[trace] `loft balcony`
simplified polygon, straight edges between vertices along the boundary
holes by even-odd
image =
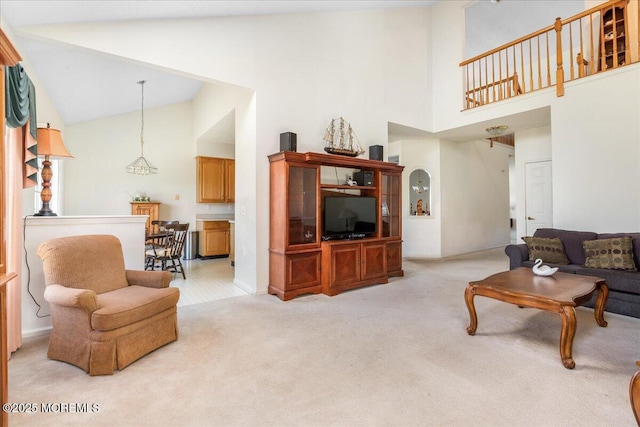
[[[639,31],[640,15],[639,0],[611,0],[567,19],[558,18],[549,26],[461,63],[463,77],[464,111],[535,91],[555,86],[557,96],[564,96],[564,83],[622,67],[638,62],[640,44]]]

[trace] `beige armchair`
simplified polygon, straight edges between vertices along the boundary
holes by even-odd
[[[53,328],[49,342],[48,357],[76,365],[92,375],[112,374],[115,369],[121,370],[144,355],[178,338],[177,309],[180,289],[168,287],[173,275],[165,271],[149,271],[125,270],[125,266],[121,243],[117,237],[109,235],[83,235],[51,239],[40,244],[38,248],[38,256],[42,259],[46,286],[44,297],[50,303]]]

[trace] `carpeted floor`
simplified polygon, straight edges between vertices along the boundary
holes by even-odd
[[[179,308],[180,339],[148,355],[113,376],[91,377],[76,367],[46,358],[47,337],[29,338],[9,362],[9,402],[35,403],[38,413],[9,415],[10,425],[174,426],[179,425],[251,426],[631,426],[636,424],[629,404],[628,385],[640,355],[640,320],[607,313],[608,328],[596,326],[591,308],[577,309],[578,326],[573,348],[576,369],[564,369],[559,356],[560,317],[556,314],[518,307],[477,296],[478,330],[475,336],[466,335],[469,317],[463,296],[467,283],[508,268],[508,261],[501,248],[438,261],[406,260],[404,278],[393,278],[389,284],[368,287],[329,297],[323,295],[303,296],[284,303],[272,295],[242,296]],[[53,403],[47,408],[56,412],[42,413],[42,403]],[[67,404],[89,404],[85,408]],[[92,403],[100,410],[91,413]]]

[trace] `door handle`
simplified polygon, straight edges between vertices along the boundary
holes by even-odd
[[[530,216],[529,217],[528,215],[527,220],[534,220],[536,219]]]

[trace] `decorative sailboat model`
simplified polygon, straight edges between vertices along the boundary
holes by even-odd
[[[333,154],[344,155],[354,157],[365,153],[365,150],[361,147],[355,134],[350,124],[341,117],[338,119],[332,119],[330,124],[327,128],[323,139],[326,143],[324,150],[328,153]]]

